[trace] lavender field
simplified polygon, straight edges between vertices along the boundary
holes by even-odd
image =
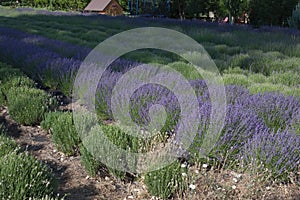
[[[201,75],[192,70],[192,66],[185,60],[171,53],[150,49],[138,50],[125,55],[111,64],[98,84],[95,100],[99,124],[105,127],[105,135],[119,147],[137,152],[149,150],[173,137],[177,129],[181,111],[178,99],[173,92],[160,85],[148,84],[137,90],[131,97],[131,117],[136,124],[145,125],[150,124],[149,111],[151,106],[158,104],[164,106],[167,113],[166,123],[159,132],[159,137],[154,137],[152,142],[140,140],[121,131],[116,125],[106,123],[114,121],[111,106],[111,98],[114,86],[121,77],[140,63],[167,65],[181,73],[188,81],[195,92],[199,105],[200,125],[191,146],[178,161],[167,167],[157,171],[141,175],[137,174],[129,174],[107,167],[110,175],[126,181],[130,177],[146,185],[150,194],[161,198],[196,199],[212,198],[221,199],[253,199],[260,198],[262,194],[266,195],[266,199],[283,198],[297,199],[297,194],[293,195],[293,188],[289,197],[283,196],[277,185],[292,185],[299,189],[300,171],[300,31],[292,29],[273,27],[263,27],[256,29],[248,26],[211,23],[196,21],[182,21],[167,19],[152,19],[98,16],[81,14],[20,9],[14,10],[0,7],[0,62],[6,64],[0,65],[0,105],[14,111],[12,100],[14,87],[30,87],[20,80],[16,86],[4,78],[12,68],[18,70],[35,83],[39,89],[50,91],[59,91],[69,98],[72,98],[72,91],[75,78],[81,64],[85,58],[97,44],[115,34],[137,27],[164,27],[184,33],[202,44],[216,64],[224,81],[226,96],[226,113],[225,122],[217,142],[205,158],[199,156],[202,143],[207,133],[209,124],[213,123],[210,118],[212,104],[207,86]],[[71,118],[59,116],[64,112],[47,103],[47,109],[33,125],[41,124],[45,130],[52,130],[53,140],[61,151],[68,155],[81,155],[85,167],[92,176],[99,175],[105,166],[90,154],[82,145]],[[223,185],[211,177],[218,176],[210,172],[222,174],[221,170],[230,171],[248,177],[253,185],[246,189],[237,183],[248,184],[236,177],[234,182]],[[271,186],[274,191],[265,191],[259,187],[265,188]],[[205,193],[201,187],[215,195]],[[12,72],[13,76],[19,76],[19,73]]]

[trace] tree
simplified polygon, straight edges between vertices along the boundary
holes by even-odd
[[[249,9],[249,5],[250,1],[248,0],[223,0],[223,5],[227,11],[231,23],[235,22],[239,16],[240,16],[244,13],[242,12],[247,12]],[[233,17],[233,21],[232,19]]]
[[[250,7],[250,23],[256,26],[265,25],[273,25],[286,26],[288,25],[287,20],[292,14],[292,12],[299,0],[251,0]]]

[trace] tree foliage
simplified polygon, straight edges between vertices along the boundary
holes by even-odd
[[[286,26],[288,18],[292,15],[292,12],[299,0],[251,0],[250,9],[250,19],[252,24],[255,25],[273,25]]]
[[[290,27],[300,29],[300,3],[298,3],[292,14],[292,15],[288,20],[289,25]]]

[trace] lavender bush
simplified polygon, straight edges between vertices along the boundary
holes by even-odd
[[[251,138],[246,141],[245,145],[241,148],[241,152],[240,154],[242,162],[244,168],[252,172],[258,172],[264,174],[272,180],[278,180],[280,181],[289,179],[289,173],[294,172],[298,169],[300,162],[300,137],[294,133],[289,131],[277,132],[271,132],[267,130],[263,130],[258,132]]]

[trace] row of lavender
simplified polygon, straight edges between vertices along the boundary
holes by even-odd
[[[2,61],[8,63],[25,71],[31,77],[49,87],[55,89],[62,88],[67,95],[71,95],[71,86],[69,78],[74,77],[84,57],[88,54],[90,50],[86,48],[73,45],[55,40],[49,39],[35,35],[29,34],[12,29],[4,28],[0,28],[0,44],[1,50],[0,56]]]
[[[232,162],[240,162],[233,165],[240,166],[242,170],[256,170],[256,172],[262,172],[268,169],[273,179],[286,179],[288,172],[299,170],[300,160],[300,104],[297,98],[276,93],[252,94],[247,90],[241,86],[226,85],[227,105],[225,123],[219,140],[214,147],[209,156],[226,165],[232,165]],[[131,100],[132,104],[131,116],[135,122],[145,125],[150,124],[149,111],[152,106],[156,104],[163,105],[168,113],[166,123],[162,131],[177,130],[177,123],[180,117],[180,105],[177,98],[173,92],[161,86],[148,84],[136,91],[132,96]],[[199,131],[190,149],[186,154],[188,158],[193,160],[197,158],[201,149],[201,145],[208,131],[209,124],[214,122],[210,121],[211,113],[211,107],[210,96],[205,81],[201,80],[189,81],[197,95],[200,108],[200,116],[201,122],[199,126]],[[108,117],[113,118],[111,107],[111,102],[109,98],[117,81],[123,74],[120,72],[113,72],[109,75],[114,79],[104,79],[100,86],[97,98],[98,105],[103,105],[98,111],[103,112]]]
[[[225,123],[220,140],[212,151],[210,156],[215,158],[222,162],[225,160],[238,161],[242,169],[257,170],[270,169],[274,178],[287,178],[288,172],[296,171],[300,163],[300,104],[297,99],[274,93],[258,94],[253,95],[243,88],[235,86],[227,86],[226,90],[228,103]],[[89,50],[81,47],[10,29],[0,27],[0,59],[22,69],[36,80],[49,87],[62,90],[65,94],[70,95],[74,77],[84,57],[88,54]],[[145,124],[149,123],[149,108],[154,104],[160,104],[166,107],[169,113],[164,132],[175,128],[180,112],[180,106],[175,95],[165,88],[158,86],[148,85],[138,90],[132,98],[133,108],[131,114],[135,122]],[[117,71],[113,70],[107,72],[107,76],[103,77],[99,85],[97,97],[97,110],[100,115],[104,115],[108,118],[112,118],[110,106],[110,97],[115,84],[127,69],[137,64],[131,62],[119,60],[112,65],[126,70]],[[198,134],[190,150],[191,157],[200,150],[202,136],[206,134],[209,121],[211,105],[208,91],[204,82],[199,80],[189,82],[195,90],[199,100],[201,121]]]

